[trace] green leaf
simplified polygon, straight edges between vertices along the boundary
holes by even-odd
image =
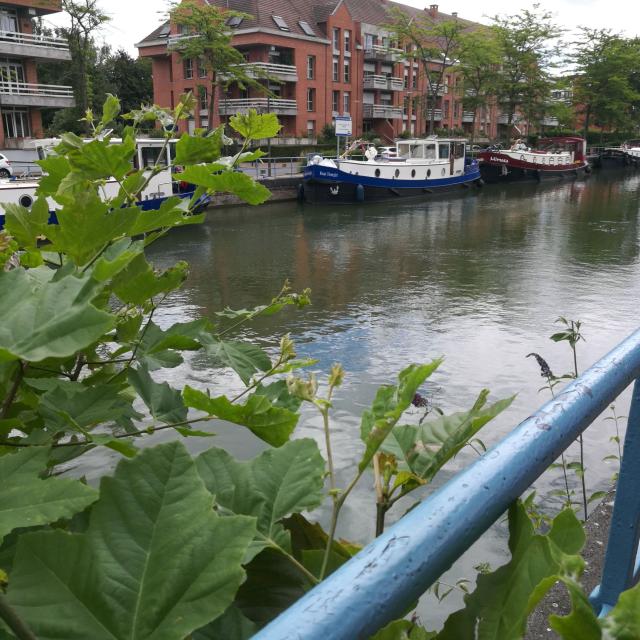
[[[222,146],[220,136],[210,136],[206,137],[194,136],[184,133],[175,145],[175,164],[180,165],[190,165],[202,163],[211,163],[219,158]]]
[[[123,238],[107,248],[91,269],[92,276],[99,282],[105,282],[111,279],[129,265],[131,261],[143,252],[144,246],[141,241],[132,242],[129,238]]]
[[[139,305],[152,298],[162,293],[168,293],[180,287],[188,275],[188,264],[182,260],[161,274],[157,275],[142,253],[133,259],[113,280],[113,291],[124,302]]]
[[[49,207],[45,198],[38,198],[33,204],[30,211],[21,205],[15,204],[3,204],[5,211],[5,227],[11,236],[17,240],[22,248],[36,248],[40,236],[46,236],[49,217]]]
[[[41,273],[48,279],[54,274],[49,269],[44,272],[34,269],[27,272],[22,269],[14,269],[0,274],[0,296],[3,306],[3,318],[0,324],[0,360],[22,359],[26,361],[37,362],[50,358],[66,358],[91,345],[114,326],[114,317],[110,314],[99,310],[90,303],[88,292],[92,285],[87,277],[66,276],[50,282],[40,280],[35,275]]]
[[[268,355],[261,349],[254,345],[244,342],[217,340],[207,340],[205,344],[208,355],[214,359],[217,363],[230,367],[238,374],[245,385],[249,384],[251,378],[256,372],[261,371],[266,372],[272,368],[272,362]]]
[[[413,399],[416,392],[420,386],[442,363],[442,359],[437,359],[426,365],[411,365],[402,371],[398,377],[399,381],[397,387],[384,386],[379,389],[371,409],[366,410],[362,415],[361,428],[361,438],[367,447],[359,464],[359,470],[363,471],[370,463],[374,455],[387,437]]]
[[[396,426],[380,448],[386,452],[393,454],[399,462],[400,468],[411,472],[423,480],[430,481],[443,466],[456,455],[483,426],[507,408],[515,397],[505,399],[485,407],[488,390],[483,390],[470,410],[466,412],[461,412],[448,416],[440,416],[416,426],[412,425]]]
[[[511,561],[494,572],[478,575],[476,591],[464,596],[465,608],[454,613],[446,621],[443,629],[437,636],[438,640],[456,640],[474,637],[499,640],[518,640],[524,636],[527,617],[543,596],[565,571],[574,572],[584,564],[581,558],[575,554],[582,548],[585,538],[582,527],[571,509],[566,509],[554,519],[551,530],[547,536],[537,535],[522,503],[518,502],[509,508],[509,545],[512,556]]]
[[[208,490],[215,495],[217,503],[231,513],[257,516],[258,537],[254,546],[254,554],[266,546],[275,545],[286,551],[291,549],[290,536],[281,523],[286,516],[319,506],[323,499],[325,464],[315,441],[308,439],[289,441],[278,449],[267,450],[249,462],[238,462],[223,450],[212,448],[200,455],[197,460],[198,470]]]
[[[78,382],[55,380],[48,391],[41,396],[39,410],[46,423],[47,432],[54,433],[67,430],[80,431],[90,430],[98,425],[106,423],[116,423],[124,427],[133,428],[132,419],[142,419],[142,415],[133,409],[131,398],[121,394],[119,388],[113,385],[98,384],[90,386],[86,386]]]
[[[100,499],[92,509],[89,526],[85,534],[70,534],[60,531],[36,533],[20,537],[7,599],[41,640],[174,640],[184,638],[222,614],[231,603],[244,574],[240,563],[255,532],[254,520],[241,516],[220,518],[212,511],[213,499],[200,480],[193,461],[181,444],[173,442],[140,452],[133,460],[120,462],[113,478],[102,478]]]
[[[42,479],[38,476],[46,470],[49,450],[44,447],[24,448],[17,453],[0,456],[0,541],[14,529],[31,527],[51,523],[63,518],[67,518],[83,510],[97,499],[97,491],[76,480],[52,478]]]
[[[635,640],[640,637],[640,586],[637,585],[621,594],[615,607],[604,620],[600,620],[602,627],[611,635],[605,636],[618,640]]]
[[[195,632],[192,636],[192,640],[248,640],[257,633],[259,629],[257,625],[247,618],[236,605],[231,605],[221,616],[205,627]]]
[[[138,207],[112,209],[102,201],[95,190],[83,186],[81,192],[76,194],[57,212],[58,225],[48,225],[47,234],[52,243],[51,250],[66,254],[79,266],[86,265],[111,243],[129,234],[138,213]]]
[[[429,640],[437,637],[437,632],[430,632],[419,626],[415,622],[408,620],[397,620],[390,623],[385,627],[377,632],[374,636],[371,636],[370,640]]]
[[[120,100],[112,94],[108,93],[106,99],[103,105],[103,110],[100,124],[103,128],[112,122],[120,113],[121,109]]]
[[[194,215],[187,210],[188,201],[176,196],[168,198],[161,204],[159,210],[149,210],[145,211],[140,209],[132,227],[130,233],[135,236],[149,233],[161,229],[170,228],[200,223],[204,220],[204,215]]]
[[[186,168],[180,176],[182,180],[198,186],[206,187],[212,193],[232,193],[249,204],[257,205],[266,201],[271,195],[270,191],[263,185],[254,181],[250,176],[241,172],[233,171],[219,171],[219,165],[195,165]]]
[[[70,173],[71,169],[68,160],[62,156],[49,156],[36,162],[43,169],[43,175],[38,183],[37,193],[42,196],[52,196],[57,193],[63,179]]]
[[[132,168],[131,161],[135,153],[135,142],[130,138],[126,138],[119,144],[112,144],[107,140],[94,140],[68,153],[67,156],[71,169],[89,180],[105,180],[112,177],[120,181]]]
[[[285,380],[279,380],[268,385],[258,385],[255,390],[255,394],[267,397],[273,406],[287,409],[292,412],[297,412],[301,405],[302,401],[289,393],[287,384]]]
[[[271,445],[277,447],[281,446],[287,442],[299,419],[298,415],[286,409],[273,406],[265,396],[254,394],[249,397],[245,404],[233,404],[224,396],[211,398],[202,392],[187,386],[183,389],[183,398],[186,406],[202,411],[226,421],[246,427],[259,438]]]
[[[278,121],[277,115],[272,113],[264,114],[258,114],[255,109],[249,109],[247,114],[238,114],[230,118],[230,126],[244,138],[249,141],[275,137],[282,127]]]
[[[566,616],[550,615],[549,620],[550,627],[559,633],[560,637],[566,640],[601,640],[602,634],[599,622],[589,601],[579,584],[572,579],[564,578],[563,582],[569,592],[572,603],[572,612]],[[639,637],[637,633],[633,636],[629,636],[628,640]],[[611,635],[615,638],[620,636]]]
[[[160,383],[154,382],[146,366],[140,366],[136,369],[130,368],[128,372],[128,379],[155,419],[168,424],[182,422],[186,419],[188,411],[183,401],[179,390],[173,388],[166,382]]]

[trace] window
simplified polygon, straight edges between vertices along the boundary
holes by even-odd
[[[334,83],[339,81],[339,58],[335,57],[333,59],[333,73],[332,75]]]
[[[315,110],[316,88],[307,88],[307,112],[314,112]]]
[[[192,79],[193,77],[193,60],[191,59],[186,59],[183,63],[184,78],[187,79]]]
[[[417,80],[418,76],[417,71],[414,70],[414,72],[412,76],[412,87],[413,89],[417,89]]]
[[[460,103],[456,101],[454,104],[453,114],[455,119],[457,119],[459,116],[459,111]]]
[[[307,123],[307,133],[308,137],[314,137],[315,135],[315,121],[313,120],[308,120]]]
[[[31,136],[29,114],[28,110],[15,109],[3,107],[2,114],[5,136],[7,138],[22,138]]]
[[[351,79],[350,68],[350,62],[347,58],[344,61],[344,82],[346,83],[350,83]]]
[[[339,52],[340,48],[340,30],[341,29],[333,27],[333,48],[334,52]]]
[[[203,78],[207,77],[207,71],[204,59],[203,58],[199,58],[198,63],[199,78]]]
[[[335,90],[332,93],[332,112],[337,113],[339,112],[340,92]]]
[[[198,87],[199,99],[199,108],[204,111],[208,109],[208,91],[206,87],[201,85]]]
[[[450,105],[449,101],[444,101],[444,108],[443,117],[446,119],[448,119],[449,115],[449,109],[450,109],[449,105]]]
[[[0,59],[0,81],[16,83],[25,83],[25,77],[24,68],[21,62],[16,61],[9,59]]]
[[[350,113],[350,92],[344,92],[343,95],[343,115],[346,115]]]
[[[231,16],[226,22],[227,26],[229,26],[233,28],[235,28],[239,27],[242,22],[244,18],[243,16]]]
[[[307,79],[312,80],[315,78],[315,56],[309,55],[307,57]]]
[[[404,89],[408,89],[409,87],[409,79],[408,70],[405,70],[404,73],[404,85],[403,83]]]
[[[272,16],[273,20],[280,30],[285,31],[290,31],[290,30],[287,24],[283,18],[279,16],[273,15]]]
[[[344,42],[344,53],[346,54],[350,54],[351,52],[351,34],[350,30],[345,29],[343,38]]]
[[[17,11],[14,9],[2,8],[0,11],[0,30],[4,31],[13,32],[19,32],[18,24]]]
[[[439,159],[447,159],[449,158],[449,154],[450,148],[449,143],[440,143],[438,147],[439,155]]]
[[[306,35],[312,36],[316,36],[313,30],[309,24],[305,21],[299,21],[299,25]]]
[[[371,50],[372,49],[374,44],[375,44],[375,36],[372,34],[366,34],[364,35],[365,39],[365,49]]]

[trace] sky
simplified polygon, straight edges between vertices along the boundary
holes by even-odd
[[[594,28],[609,28],[623,33],[627,36],[640,35],[640,4],[635,0],[555,0],[541,3],[542,8],[552,12],[558,24],[568,28],[579,26],[586,26]],[[137,53],[134,45],[157,27],[163,20],[168,4],[168,0],[101,0],[100,5],[112,18],[112,22],[103,29],[102,39],[114,48],[123,48],[133,55]],[[447,0],[438,4],[441,12],[448,13],[457,12],[461,18],[489,23],[488,16],[513,13],[523,8],[531,8],[532,2],[517,0]],[[432,1],[416,0],[403,0],[403,3],[418,7],[428,6]],[[63,24],[64,16],[60,15],[47,19],[54,24]]]

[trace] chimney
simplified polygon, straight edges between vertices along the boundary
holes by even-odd
[[[436,4],[431,4],[428,11],[429,15],[433,18],[437,18],[438,12],[438,5]]]
[[[457,18],[458,16],[458,12],[456,11],[457,12],[452,12],[452,17]]]

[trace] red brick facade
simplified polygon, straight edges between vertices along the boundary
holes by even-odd
[[[270,87],[278,97],[267,101],[263,93],[253,89],[243,93],[236,87],[216,97],[215,124],[252,105],[277,113],[283,127],[281,137],[307,138],[316,136],[326,124],[332,125],[334,116],[348,114],[352,119],[354,137],[370,131],[383,139],[391,141],[405,131],[413,135],[424,135],[428,130],[427,114],[422,101],[426,91],[426,81],[418,64],[406,62],[388,52],[388,40],[381,26],[386,18],[385,0],[341,0],[331,7],[308,5],[306,14],[285,14],[286,9],[279,0],[269,0],[269,7],[260,6],[258,18],[237,28],[233,42],[249,62],[290,67],[281,78],[283,82]],[[155,100],[160,106],[171,107],[187,89],[197,95],[208,82],[201,74],[196,61],[185,63],[178,53],[169,51],[168,38],[177,34],[177,25],[164,25],[137,45],[141,56],[151,57]],[[461,94],[456,89],[456,77],[447,72],[446,85],[436,104],[436,128],[463,129],[470,134],[471,116],[463,111]],[[488,116],[476,115],[476,137],[495,138],[498,118],[493,108]],[[196,114],[191,127],[206,125],[206,109]],[[275,17],[285,16],[286,31],[279,31]],[[312,37],[299,29],[302,20],[312,29]],[[453,19],[438,12],[436,5],[429,10],[441,19]]]

